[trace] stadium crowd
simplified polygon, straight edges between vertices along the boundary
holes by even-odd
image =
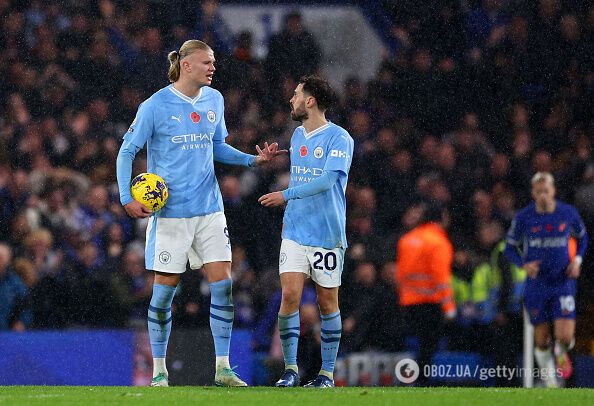
[[[529,179],[535,171],[550,171],[556,175],[559,197],[577,206],[590,229],[594,227],[594,162],[592,157],[594,89],[594,7],[586,1],[436,0],[387,2],[382,12],[391,19],[390,46],[375,78],[365,83],[355,74],[344,83],[339,104],[329,113],[333,121],[345,127],[355,139],[355,155],[349,180],[347,229],[349,241],[341,291],[345,351],[403,349],[405,341],[394,284],[396,241],[420,221],[422,200],[429,199],[448,205],[451,218],[449,237],[456,250],[453,273],[458,282],[496,295],[487,303],[458,296],[458,315],[450,342],[477,343],[460,339],[459,331],[505,324],[507,310],[497,303],[497,283],[478,285],[475,276],[485,270],[515,211],[529,201]],[[144,270],[143,242],[146,223],[129,219],[118,201],[115,162],[121,139],[142,101],[166,84],[167,54],[189,38],[200,38],[213,46],[218,60],[214,84],[225,95],[228,143],[253,154],[255,144],[274,140],[286,148],[296,124],[290,120],[288,103],[299,76],[324,69],[320,48],[298,13],[287,15],[284,29],[270,37],[268,56],[257,60],[249,31],[233,36],[219,16],[217,1],[205,0],[196,12],[184,2],[112,1],[53,2],[0,0],[0,101],[0,330],[15,330],[80,327],[124,327],[144,324],[153,275]],[[271,166],[247,170],[219,165],[217,169],[232,241],[236,326],[255,330],[254,348],[270,351],[280,296],[277,270],[282,211],[260,208],[257,197],[288,184],[288,159],[277,159]],[[186,272],[173,306],[175,328],[208,326],[208,287],[200,272]],[[592,321],[591,300],[594,284],[591,255],[587,255],[581,280],[578,314]],[[146,161],[140,154],[133,173],[144,171]],[[306,292],[303,306],[312,306],[316,295]],[[471,309],[491,306],[490,316]],[[315,307],[310,318],[303,319],[315,326]]]

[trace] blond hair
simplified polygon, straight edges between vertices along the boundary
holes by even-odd
[[[212,51],[209,45],[199,40],[188,40],[183,43],[179,51],[171,51],[168,55],[168,59],[170,64],[168,72],[168,78],[171,83],[173,83],[179,80],[181,69],[181,60],[194,52],[199,50]]]
[[[534,185],[541,182],[550,183],[548,184],[554,185],[554,178],[551,173],[547,172],[538,172],[532,177],[531,181],[531,185]]]

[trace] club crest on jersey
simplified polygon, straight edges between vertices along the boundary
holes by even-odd
[[[162,251],[159,255],[159,261],[164,264],[168,264],[171,260],[171,255],[170,253],[166,251]]]
[[[559,226],[559,232],[564,232],[564,229],[565,231],[567,225],[565,224],[567,223],[561,223]]]
[[[216,119],[216,115],[214,111],[210,110],[207,113],[207,118],[209,122],[214,123]]]
[[[314,157],[319,159],[322,158],[324,151],[323,153],[323,148],[318,146],[314,151]]]
[[[201,119],[200,115],[196,112],[192,112],[190,116],[191,119],[193,123],[198,124]]]
[[[303,157],[307,156],[308,152],[308,150],[306,146],[304,145],[303,144],[300,148],[300,156]]]

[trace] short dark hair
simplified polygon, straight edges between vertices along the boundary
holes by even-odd
[[[327,80],[315,75],[301,77],[299,83],[303,85],[303,91],[315,98],[320,110],[324,111],[331,107],[336,102],[336,95]]]

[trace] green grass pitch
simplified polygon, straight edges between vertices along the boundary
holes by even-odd
[[[286,389],[261,387],[247,388],[184,387],[158,388],[136,387],[88,387],[0,386],[0,405],[60,405],[65,404],[86,406],[95,404],[140,405],[153,404],[157,405],[182,404],[224,405],[297,405],[301,406],[312,405],[320,406],[325,405],[414,405],[532,405],[594,405],[594,389],[532,389],[486,388],[340,388],[319,390],[302,388]]]

